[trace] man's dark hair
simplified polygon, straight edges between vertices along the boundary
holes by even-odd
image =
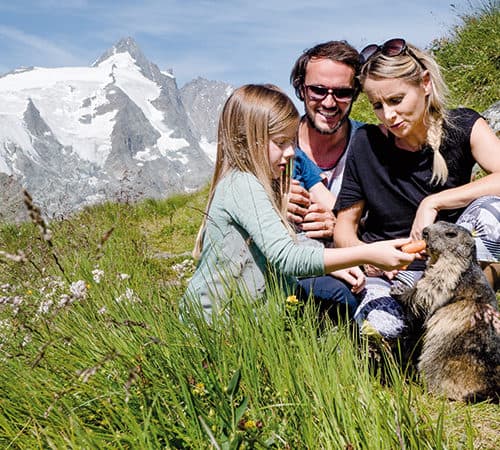
[[[357,77],[359,73],[361,64],[358,51],[346,41],[330,41],[319,44],[311,48],[305,50],[295,63],[290,76],[290,81],[295,90],[296,96],[302,101],[304,100],[302,91],[302,87],[305,81],[306,71],[307,65],[311,59],[328,59],[346,64],[354,69],[356,94],[353,100],[355,99],[360,89],[359,81]]]

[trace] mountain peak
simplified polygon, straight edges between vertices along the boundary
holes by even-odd
[[[92,67],[97,67],[109,60],[111,60],[116,55],[120,53],[128,53],[145,77],[157,83],[162,77],[164,78],[156,64],[150,62],[142,52],[135,40],[131,37],[121,38],[121,39],[92,64]],[[174,78],[172,72],[171,77]]]
[[[92,65],[94,67],[99,66],[103,62],[107,60],[117,53],[127,53],[142,67],[143,62],[147,67],[150,63],[144,55],[134,39],[131,37],[125,37],[127,38],[122,38],[115,44],[101,55]]]

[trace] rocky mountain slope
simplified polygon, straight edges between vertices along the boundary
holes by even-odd
[[[132,38],[121,40],[104,54],[90,67],[32,68],[17,70],[0,77],[0,221],[18,221],[26,217],[20,193],[24,187],[49,218],[64,216],[86,205],[107,200],[129,201],[145,198],[162,198],[174,192],[189,192],[202,186],[211,175],[215,150],[217,116],[232,87],[225,83],[198,78],[179,89],[171,71],[162,71],[145,57]]]

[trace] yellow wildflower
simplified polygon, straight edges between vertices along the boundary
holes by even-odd
[[[206,389],[204,383],[198,382],[200,383],[197,383],[193,386],[192,391],[194,395],[204,396],[206,393]]]
[[[244,425],[245,430],[252,430],[256,429],[256,424],[254,420],[249,420],[245,422]]]

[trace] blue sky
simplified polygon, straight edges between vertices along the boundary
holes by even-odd
[[[236,86],[251,82],[272,82],[287,90],[289,73],[296,58],[304,49],[323,41],[334,39],[346,39],[359,50],[369,43],[380,43],[392,37],[402,37],[419,46],[426,47],[433,39],[447,35],[455,24],[459,23],[459,15],[470,10],[470,0],[321,0],[317,1],[303,0],[145,0],[141,1],[119,0],[0,0],[0,74],[22,66],[39,66],[48,67],[89,65],[121,38],[130,36],[135,39],[148,59],[157,64],[161,70],[172,68],[180,86],[198,76],[228,82]]]

